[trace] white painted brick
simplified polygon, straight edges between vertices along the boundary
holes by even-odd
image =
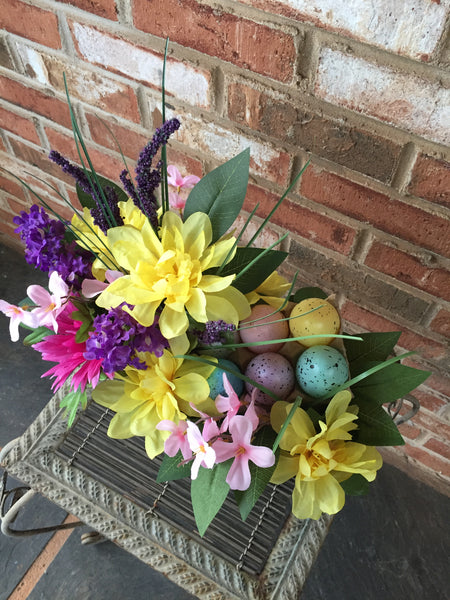
[[[245,3],[264,8],[269,12],[296,15],[299,19],[309,21],[317,25],[380,47],[390,51],[420,59],[433,53],[444,30],[449,10],[449,0],[313,0],[278,0],[274,2],[270,0],[261,4],[261,0],[240,0]]]
[[[436,142],[446,144],[450,143],[450,91],[423,79],[395,71],[346,54],[328,49],[324,49],[321,54],[315,87],[315,95],[334,104],[365,114]]]
[[[168,119],[176,115],[180,120],[182,125],[175,135],[176,139],[189,147],[200,151],[222,162],[232,158],[247,148],[250,148],[251,164],[251,169],[254,173],[271,181],[280,182],[274,167],[282,158],[282,153],[269,145],[261,143],[245,136],[228,130],[212,122],[206,122],[189,114],[185,113],[166,111]]]
[[[160,86],[162,76],[163,58],[158,55],[120,39],[114,38],[91,27],[77,23],[73,23],[73,32],[80,52],[86,60],[104,67],[113,69],[127,76],[144,82],[153,86]],[[169,59],[166,68],[166,91],[174,96],[195,106],[210,108],[209,91],[209,73],[192,67],[184,63]]]

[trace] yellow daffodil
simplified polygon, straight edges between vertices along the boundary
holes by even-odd
[[[292,285],[282,276],[275,271],[267,278],[253,291],[247,294],[246,297],[250,304],[252,305],[261,300],[278,310],[284,301],[284,297]]]
[[[215,367],[198,362],[176,359],[168,349],[159,358],[150,353],[139,353],[139,358],[147,364],[146,370],[129,366],[125,367],[125,375],[116,374],[114,381],[107,380],[100,383],[93,392],[93,399],[99,404],[109,408],[116,413],[109,426],[108,435],[113,438],[124,439],[136,435],[145,437],[146,451],[151,459],[162,452],[164,448],[164,441],[169,435],[167,431],[158,431],[155,426],[162,420],[169,420],[177,423],[188,415],[198,415],[190,406],[191,402],[202,411],[215,407],[209,396],[209,386],[206,380]]]
[[[116,262],[127,274],[113,282],[97,299],[97,305],[107,309],[115,307],[124,302],[134,306],[129,312],[143,326],[153,325],[156,310],[163,304],[159,320],[160,331],[168,340],[184,334],[189,326],[188,314],[197,322],[222,319],[235,325],[250,313],[250,307],[244,295],[231,285],[235,275],[221,277],[204,272],[222,264],[234,244],[234,238],[227,236],[212,244],[212,229],[208,215],[199,212],[191,215],[184,223],[179,216],[171,212],[165,212],[158,237],[147,220],[140,231],[131,225],[113,228],[108,231],[108,244]],[[228,260],[234,256],[232,252]]]
[[[293,494],[293,514],[301,519],[309,518],[318,519],[322,513],[334,514],[341,510],[345,501],[345,494],[339,482],[349,478],[353,473],[358,473],[370,481],[375,479],[377,470],[382,466],[382,458],[375,448],[351,441],[352,437],[349,432],[356,429],[357,407],[349,406],[351,395],[347,390],[335,395],[328,405],[325,415],[326,423],[319,421],[320,433],[317,432],[308,414],[301,408],[297,409],[280,442],[281,454],[271,482],[280,484],[295,476],[295,486]],[[279,432],[293,405],[282,401],[274,403],[271,413],[271,422],[274,429]]]

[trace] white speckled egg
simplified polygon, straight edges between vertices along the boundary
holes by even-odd
[[[304,351],[297,361],[296,370],[296,376],[301,389],[305,391],[309,396],[316,398],[323,396],[344,383],[349,379],[349,371],[346,359],[339,351],[334,348],[329,346],[322,345],[320,346],[314,346]]]
[[[265,387],[275,394],[280,399],[286,399],[295,385],[295,378],[293,369],[290,363],[284,356],[270,352],[255,356],[249,363],[245,372],[246,376]],[[255,402],[256,404],[269,406],[275,402],[274,398],[257,389],[255,396]],[[246,388],[249,393],[253,392],[254,386],[246,382]]]
[[[253,306],[250,316],[239,324],[241,328],[240,333],[242,342],[248,344],[248,348],[255,354],[259,354],[271,352],[277,352],[283,345],[283,343],[273,344],[267,344],[256,346],[252,344],[258,342],[289,338],[289,327],[287,322],[283,314],[278,311],[276,313],[272,307],[264,304]],[[250,323],[252,327],[246,327],[246,323]]]

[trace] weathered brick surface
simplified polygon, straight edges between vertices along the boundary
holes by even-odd
[[[323,246],[348,255],[351,249],[356,234],[355,230],[324,215],[321,215],[301,206],[296,202],[285,199],[271,218],[271,223],[276,224],[301,236],[311,240]],[[280,198],[258,186],[249,185],[244,207],[249,212],[259,203],[259,207],[256,214],[263,218],[267,216]]]
[[[334,104],[375,118],[406,130],[433,141],[448,145],[450,141],[450,130],[448,126],[450,98],[450,91],[419,77],[384,67],[352,55],[325,48],[321,53],[315,86],[316,96]]]
[[[238,66],[284,82],[289,82],[293,78],[296,53],[293,38],[282,31],[242,18],[218,8],[214,9],[194,0],[133,0],[134,25],[138,29],[164,38],[168,36],[172,41],[226,61],[231,62]]]
[[[290,256],[288,260],[291,267],[296,267],[302,272],[307,273],[311,281],[330,292],[343,292],[355,302],[382,311],[386,310],[392,314],[399,314],[412,323],[419,323],[426,310],[430,307],[430,303],[398,289],[395,285],[386,283],[368,272],[359,265],[351,264],[335,259],[296,241],[292,240],[290,246]]]
[[[375,242],[371,247],[365,261],[366,265],[376,270],[387,274],[403,282],[416,287],[436,296],[444,299],[450,302],[450,273],[446,268],[433,268],[433,256],[424,254],[423,261],[420,257],[416,257],[381,243]]]
[[[332,0],[266,0],[238,0],[244,4],[249,4],[265,11],[292,17],[301,22],[307,22],[328,30],[333,31],[343,36],[348,36],[391,51],[425,61],[429,59],[436,47],[444,30],[448,13],[446,4],[432,0],[416,0],[406,3],[387,0],[376,0],[368,3],[364,0],[349,0],[344,3],[338,3]]]
[[[420,447],[406,444],[404,448],[405,453],[422,464],[445,477],[450,477],[450,461],[443,459],[438,455],[431,452],[428,452]]]
[[[25,118],[11,111],[5,109],[0,106],[0,127],[17,135],[37,144],[41,144],[33,121]]]
[[[341,314],[344,319],[352,323],[369,331],[403,331],[399,343],[400,346],[408,350],[416,351],[424,358],[440,361],[446,359],[446,349],[445,345],[408,330],[398,324],[368,310],[359,306],[353,302],[347,301],[341,309]]]
[[[58,21],[56,16],[52,11],[44,10],[40,8],[18,0],[0,0],[0,27],[10,32],[47,46],[56,49],[61,47],[61,41],[58,29]]]
[[[16,105],[18,105],[35,113],[70,128],[70,115],[68,107],[66,103],[56,98],[18,82],[0,75],[0,97]]]
[[[282,186],[287,186],[290,164],[290,156],[285,152],[278,150],[268,143],[263,143],[245,135],[232,132],[213,122],[206,122],[188,113],[175,111],[166,116],[179,116],[182,125],[174,137],[188,147],[204,153],[208,156],[220,161],[224,161],[231,158],[247,148],[250,148],[250,167],[256,174],[276,183]]]
[[[450,255],[450,221],[446,219],[424,211],[418,208],[367,188],[314,166],[309,166],[302,177],[300,184],[301,193],[308,198],[317,202],[328,206],[360,221],[368,223],[393,235],[404,239],[442,255],[446,256]]]
[[[60,0],[58,1],[64,4],[68,4],[97,15],[113,21],[117,21],[117,15],[116,0]]]
[[[78,52],[85,60],[144,83],[153,87],[160,87],[163,67],[163,56],[108,34],[90,26],[75,22],[70,25]],[[195,106],[207,108],[210,106],[210,90],[211,76],[208,70],[193,67],[185,62],[169,59],[166,68],[166,93]]]
[[[434,159],[433,157],[421,154],[416,161],[412,175],[411,181],[408,187],[408,192],[414,195],[450,208],[450,164],[446,161]]]
[[[59,179],[68,182],[72,180],[68,176],[61,172],[61,169],[51,161],[48,159],[48,152],[42,149],[38,149],[25,143],[15,139],[11,139],[10,142],[13,150],[14,156],[36,168],[40,169],[42,172],[42,178],[47,174],[58,180]],[[16,166],[15,173],[26,180],[22,172],[23,168]]]
[[[65,95],[64,78],[65,74],[71,100],[78,99],[93,106],[135,122],[140,122],[140,116],[136,96],[132,87],[116,80],[88,69],[81,69],[74,66],[69,62],[26,46],[20,46],[16,47],[25,67],[39,83],[48,86]]]
[[[291,103],[283,99],[275,98],[248,85],[233,82],[228,88],[228,116],[238,123],[285,141],[293,143],[306,151],[365,174],[384,182],[389,182],[394,174],[401,150],[401,146],[390,140],[379,137],[341,122],[336,122],[301,107],[301,103]]]
[[[106,123],[96,115],[88,113],[85,114],[88,123],[91,136],[93,140],[98,144],[118,152],[118,143],[122,151],[125,156],[136,160],[142,148],[146,145],[149,140],[149,136],[137,133],[126,127],[110,122]]]
[[[432,321],[430,327],[433,331],[449,338],[450,338],[450,311],[443,309],[441,309]]]
[[[14,67],[5,39],[5,36],[0,36],[0,65],[7,69],[13,69]]]

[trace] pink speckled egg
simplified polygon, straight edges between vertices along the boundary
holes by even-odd
[[[271,352],[255,356],[248,365],[244,375],[265,387],[275,394],[278,398],[282,400],[287,398],[294,387],[295,383],[295,377],[293,369],[288,360],[282,355]],[[269,406],[277,400],[257,388],[255,395],[255,403],[261,405]],[[246,382],[246,388],[250,395],[255,387]]]
[[[284,316],[280,311],[274,312],[274,308],[268,305],[261,304],[253,307],[250,316],[240,323],[240,327],[243,327],[240,332],[242,342],[248,344],[248,348],[256,354],[272,352],[277,352],[283,345],[283,343],[258,345],[252,345],[257,342],[289,338],[289,327],[288,322],[284,320]],[[246,322],[252,327],[246,326]]]

